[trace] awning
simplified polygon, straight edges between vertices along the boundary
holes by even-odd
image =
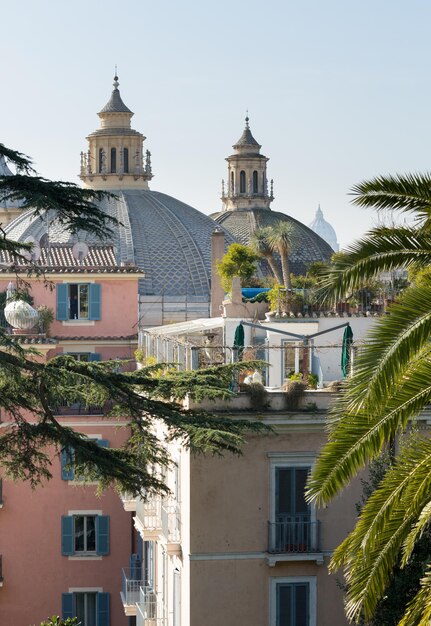
[[[162,336],[167,336],[186,335],[224,327],[225,323],[225,318],[219,317],[217,318],[203,318],[161,326],[145,328],[142,329],[143,332],[153,335]]]

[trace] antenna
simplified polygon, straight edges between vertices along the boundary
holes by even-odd
[[[86,257],[88,255],[89,249],[88,245],[84,242],[79,242],[79,241],[73,245],[72,250],[73,257],[79,262],[82,262]]]

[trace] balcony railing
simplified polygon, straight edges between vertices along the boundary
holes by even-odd
[[[87,406],[79,402],[67,402],[58,403],[51,407],[54,415],[64,416],[85,415],[87,416],[92,415],[103,415],[109,410],[105,407],[99,406]]]
[[[309,516],[287,516],[274,523],[268,522],[268,552],[281,554],[292,553],[311,553],[320,552],[320,522],[310,520]]]
[[[161,535],[168,539],[169,527],[168,512],[162,499],[158,497],[151,497],[150,499],[145,501],[140,499],[137,500],[136,507],[136,518],[143,531],[148,534],[148,538],[154,534]]]
[[[167,626],[167,619],[160,594],[155,592],[153,588],[147,587],[141,587],[139,602],[137,603],[136,626]]]
[[[121,597],[124,606],[131,606],[136,604],[140,599],[140,590],[143,584],[141,567],[136,567],[134,568],[123,568],[122,572],[123,578]]]

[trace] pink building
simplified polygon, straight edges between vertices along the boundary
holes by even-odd
[[[108,491],[99,498],[95,494],[95,486],[82,483],[66,465],[68,457],[53,450],[52,469],[53,478],[49,483],[35,490],[26,483],[3,480],[0,516],[0,553],[2,557],[2,587],[0,591],[0,624],[10,626],[28,626],[39,623],[50,615],[79,616],[84,626],[126,626],[128,622],[120,599],[121,569],[128,565],[131,552],[130,514],[125,512],[118,494]],[[111,246],[90,246],[87,256],[81,260],[74,259],[70,245],[52,245],[49,254],[49,267],[47,258],[48,249],[42,248],[39,264],[46,270],[46,277],[55,286],[51,291],[41,279],[31,279],[30,293],[36,309],[40,304],[50,307],[56,316],[48,335],[37,328],[26,335],[16,335],[17,340],[38,349],[43,359],[66,353],[74,355],[79,360],[132,359],[137,342],[138,280],[142,274],[135,266],[118,266]],[[103,407],[86,407],[76,404],[54,407],[60,422],[100,441],[100,445],[115,447],[122,444],[128,435],[128,421],[105,419]],[[0,291],[4,291],[15,275],[4,268],[0,274]],[[3,428],[7,422],[7,414],[1,416]]]

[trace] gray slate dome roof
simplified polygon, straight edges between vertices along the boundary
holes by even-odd
[[[243,244],[248,244],[254,231],[260,228],[272,226],[281,220],[289,222],[293,227],[293,250],[289,257],[291,270],[296,275],[304,275],[311,263],[318,261],[328,261],[334,252],[327,243],[309,228],[300,222],[286,214],[267,209],[260,209],[256,208],[249,210],[237,210],[218,212],[210,216],[221,225]],[[263,266],[267,265],[265,260]]]
[[[255,139],[252,134],[249,125],[249,120],[248,115],[245,119],[246,125],[244,130],[241,136],[237,142],[233,146],[234,149],[239,148],[249,147],[253,149],[257,149],[257,153],[261,147],[261,146]]]
[[[212,219],[186,204],[168,195],[146,189],[112,191],[118,197],[103,199],[99,204],[108,215],[115,216],[121,223],[112,243],[116,246],[119,263],[134,263],[145,272],[145,277],[140,280],[140,293],[146,295],[167,295],[210,296],[211,237],[216,225]],[[23,241],[27,236],[33,236],[38,242],[46,233],[46,223],[31,210],[12,221],[5,229],[11,239]],[[52,243],[70,243],[79,239],[94,244],[107,243],[85,233],[73,237],[66,231],[54,223],[50,228],[49,236]],[[228,233],[224,233],[227,245],[234,242],[233,237]]]
[[[101,110],[98,114],[105,113],[119,113],[124,112],[133,114],[131,110],[125,105],[121,98],[120,93],[118,86],[119,85],[117,75],[114,78],[114,89],[109,100],[105,106]]]

